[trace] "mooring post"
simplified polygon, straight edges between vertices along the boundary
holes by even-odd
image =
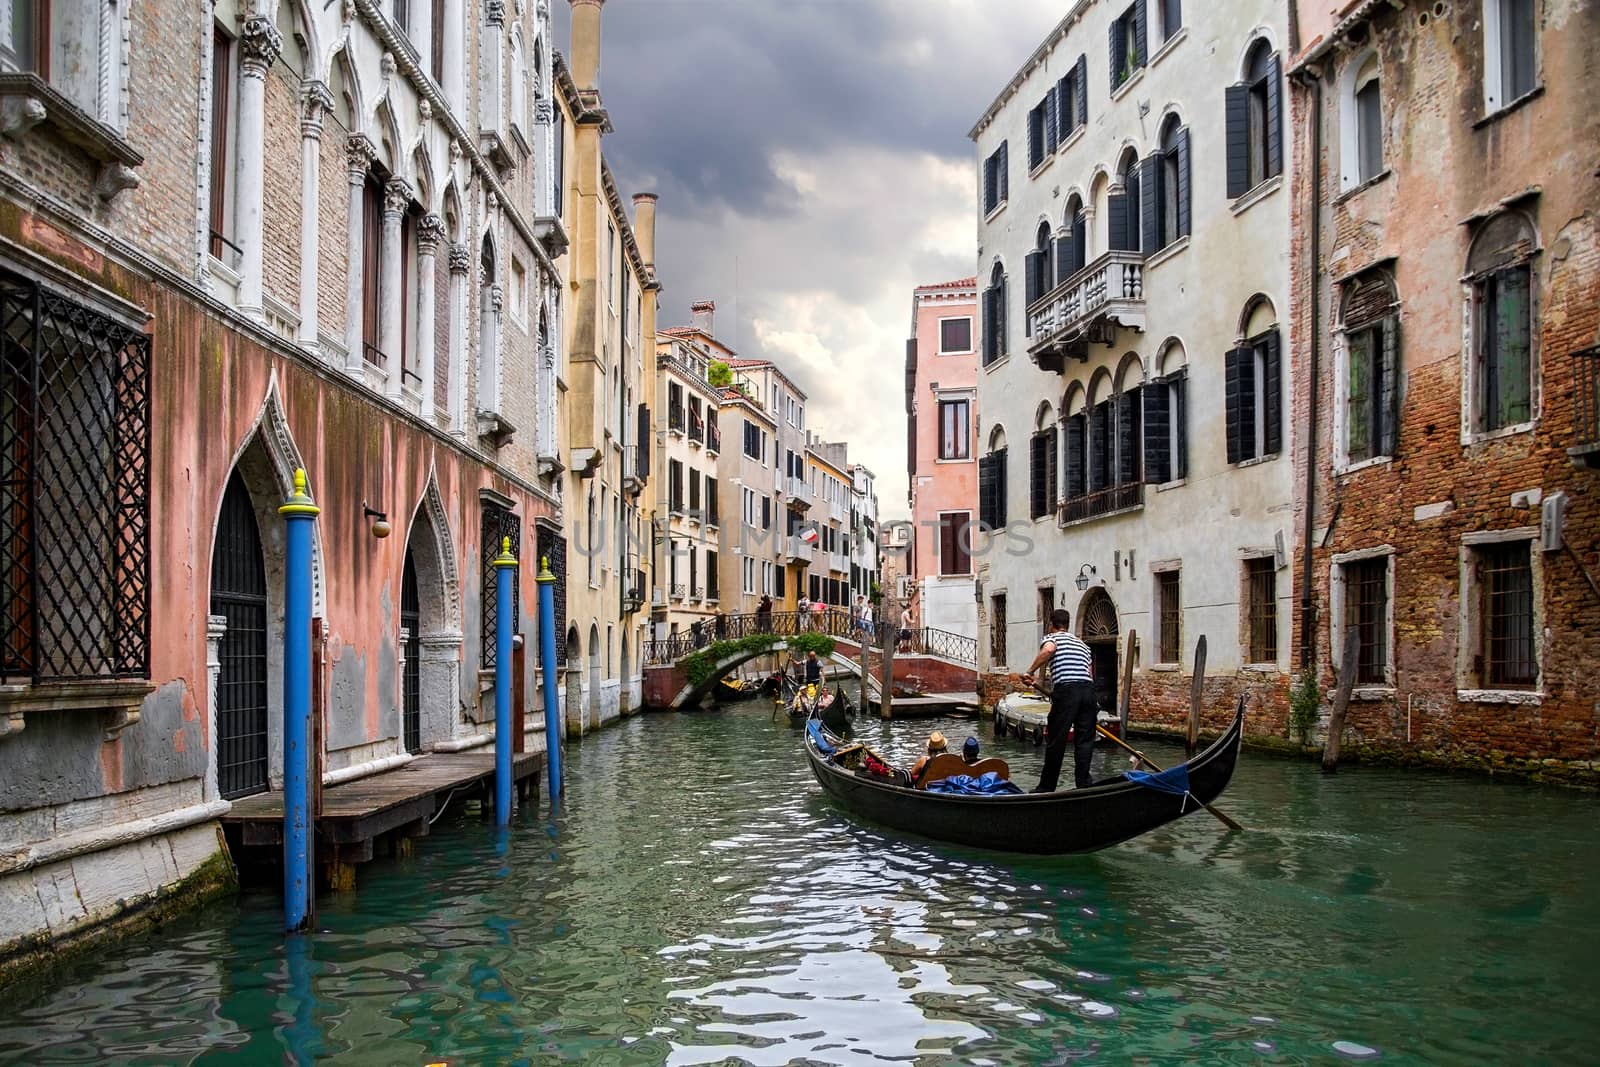
[[[1122,687],[1118,695],[1118,712],[1120,735],[1126,740],[1130,716],[1131,690],[1133,675],[1139,652],[1137,631],[1129,630],[1125,645]]]
[[[285,929],[292,932],[302,929],[307,922],[311,873],[309,843],[310,823],[309,758],[311,696],[311,662],[312,538],[314,521],[319,512],[308,491],[305,470],[295,470],[292,493],[278,510],[286,525],[286,560],[284,642],[284,889]]]
[[[552,806],[558,801],[561,789],[561,730],[557,676],[554,589],[556,578],[550,569],[548,557],[542,557],[537,577],[539,600],[540,663],[543,674],[546,733],[548,788]]]
[[[1359,653],[1359,630],[1352,625],[1347,631],[1339,668],[1339,681],[1331,714],[1322,759],[1322,769],[1329,773],[1335,772],[1339,761],[1344,723],[1355,678]]]
[[[1199,727],[1201,717],[1207,641],[1206,636],[1202,634],[1198,639],[1195,652],[1190,704],[1186,738],[1186,756],[1191,757],[1196,753]]]
[[[492,561],[497,580],[495,703],[496,719],[495,748],[495,806],[497,826],[509,825],[512,812],[512,727],[513,613],[512,584],[516,577],[517,561],[511,552],[509,536],[502,539],[502,552]]]

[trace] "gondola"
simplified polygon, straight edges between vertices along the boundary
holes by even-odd
[[[746,679],[731,677],[724,677],[717,682],[713,692],[713,699],[719,703],[737,702],[752,699],[761,689],[761,683]]]
[[[821,718],[824,712],[836,705],[846,716],[853,716],[856,711],[840,685],[830,692],[825,686],[797,683],[786,675],[778,675],[781,680],[781,694],[775,701],[783,710],[790,725],[800,725],[813,718]]]
[[[977,796],[934,792],[903,786],[863,771],[851,770],[831,762],[817,744],[822,731],[808,732],[805,745],[812,771],[826,793],[850,812],[882,825],[941,841],[996,851],[1056,855],[1091,852],[1121,843],[1195,812],[1221,794],[1234,773],[1242,741],[1243,707],[1227,730],[1217,741],[1181,767],[1187,772],[1188,794],[1177,794],[1142,785],[1121,774],[1087,787],[1050,793]],[[1173,767],[1163,777],[1169,784],[1179,768]]]

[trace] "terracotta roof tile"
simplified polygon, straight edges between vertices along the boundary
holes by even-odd
[[[918,286],[917,290],[938,290],[972,288],[976,286],[976,276],[949,281]]]

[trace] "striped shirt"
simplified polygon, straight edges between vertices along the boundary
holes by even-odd
[[[1092,681],[1090,652],[1088,646],[1074,634],[1064,631],[1048,634],[1042,644],[1054,644],[1054,651],[1048,664],[1052,684],[1077,681]]]

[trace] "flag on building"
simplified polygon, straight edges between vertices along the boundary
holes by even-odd
[[[815,544],[818,539],[818,531],[815,525],[808,523],[802,527],[800,534],[801,540],[808,545]]]

